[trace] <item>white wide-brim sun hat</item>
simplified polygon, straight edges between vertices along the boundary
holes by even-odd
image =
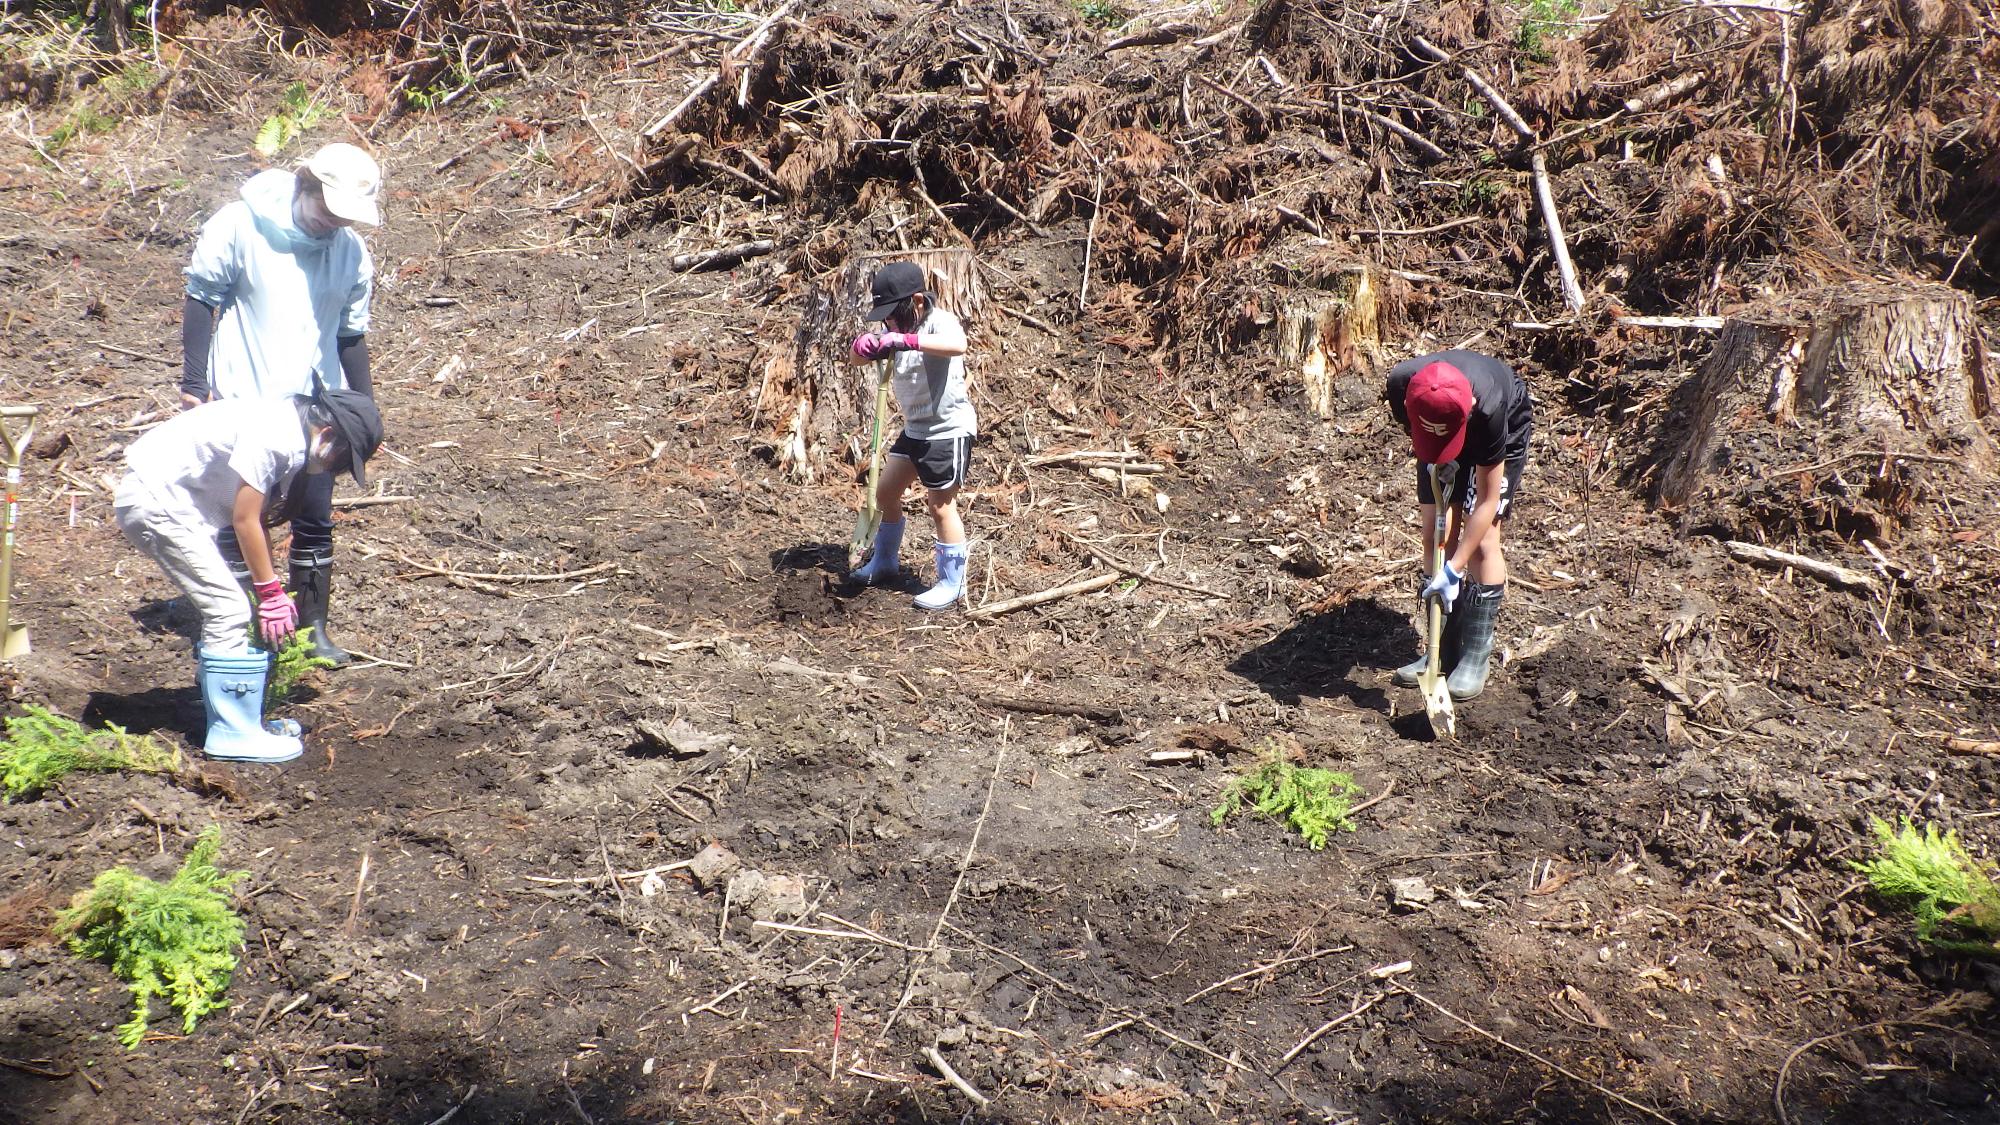
[[[333,215],[357,224],[377,226],[381,220],[378,199],[381,182],[380,167],[367,152],[352,144],[338,142],[324,145],[307,160],[304,167],[321,185],[325,205]]]

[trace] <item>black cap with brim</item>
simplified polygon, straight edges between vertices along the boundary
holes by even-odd
[[[383,439],[383,424],[377,407],[369,396],[358,391],[338,390],[325,392],[322,401],[335,432],[349,452],[349,469],[355,481],[365,487],[364,464],[378,449]]]
[[[872,288],[873,305],[864,320],[880,322],[911,296],[925,291],[926,281],[922,268],[914,262],[899,261],[885,265],[874,273]]]

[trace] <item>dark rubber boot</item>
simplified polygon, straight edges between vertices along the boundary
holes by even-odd
[[[1453,700],[1469,700],[1480,695],[1486,684],[1494,642],[1495,624],[1505,594],[1505,584],[1489,585],[1467,582],[1453,617],[1460,618],[1460,657],[1446,684]]]
[[[290,562],[289,585],[298,610],[300,629],[311,628],[314,646],[313,655],[332,662],[334,667],[343,667],[351,663],[351,655],[329,640],[326,628],[332,566],[330,547],[294,552]]]

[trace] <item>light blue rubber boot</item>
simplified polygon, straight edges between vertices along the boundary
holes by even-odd
[[[928,610],[940,610],[949,608],[958,602],[964,591],[964,579],[968,555],[968,545],[962,542],[953,544],[937,543],[935,549],[938,580],[936,584],[914,599],[916,607]]]
[[[866,585],[880,585],[899,575],[899,555],[906,521],[900,519],[893,522],[885,520],[878,525],[871,554],[867,563],[850,571],[849,580]]]
[[[262,719],[263,695],[270,662],[270,654],[255,650],[245,655],[219,655],[199,651],[198,674],[207,720],[203,754],[212,759],[258,763],[283,763],[300,757],[303,749],[299,737],[268,730]]]

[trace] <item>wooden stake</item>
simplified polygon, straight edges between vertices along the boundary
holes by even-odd
[[[352,936],[357,927],[364,888],[371,861],[370,854],[364,851],[358,873],[349,913],[342,928],[347,935]]]

